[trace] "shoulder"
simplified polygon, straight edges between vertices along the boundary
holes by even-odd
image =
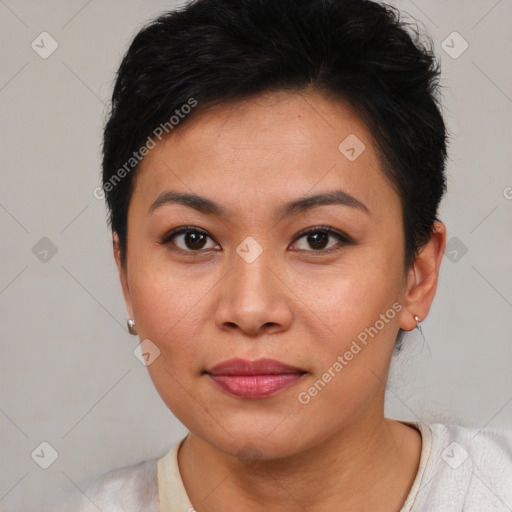
[[[423,436],[427,441],[430,434],[430,449],[426,469],[418,495],[417,506],[412,511],[432,510],[433,503],[441,510],[460,510],[475,512],[483,510],[508,511],[512,510],[512,430],[486,427],[482,428],[434,423],[432,424],[423,424],[421,428]],[[422,508],[421,503],[424,503],[427,508]]]
[[[151,459],[132,465],[111,470],[97,478],[86,490],[77,512],[85,512],[101,510],[103,512],[158,512],[158,498],[157,459]]]
[[[512,429],[503,429],[487,427],[467,427],[456,425],[448,425],[436,423],[430,425],[433,435],[433,443],[437,448],[442,459],[452,468],[461,465],[468,459],[473,463],[474,469],[485,469],[488,474],[498,473],[502,475],[505,469],[512,470]],[[512,477],[511,472],[507,476]]]

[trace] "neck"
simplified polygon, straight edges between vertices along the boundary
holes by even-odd
[[[405,500],[414,480],[418,468],[421,449],[421,436],[416,430],[398,422],[380,416],[375,419],[355,422],[329,438],[307,450],[286,458],[248,462],[227,455],[200,438],[191,433],[182,445],[178,457],[180,469],[185,487],[195,509],[199,512],[206,509],[210,512],[225,511],[226,505],[250,512],[304,510],[311,512],[329,510],[344,510],[363,511],[368,510],[397,511]]]

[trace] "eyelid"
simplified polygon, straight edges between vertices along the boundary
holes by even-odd
[[[323,232],[333,235],[343,240],[348,243],[353,243],[353,239],[343,232],[328,225],[318,225],[306,228],[295,235],[294,241],[295,241],[310,233]]]

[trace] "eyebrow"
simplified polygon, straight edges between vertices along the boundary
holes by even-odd
[[[303,197],[285,203],[278,208],[276,216],[278,220],[324,205],[342,205],[357,209],[370,215],[370,211],[364,203],[348,193],[340,189]],[[148,211],[148,215],[162,206],[168,204],[180,204],[194,209],[201,213],[226,219],[230,216],[230,212],[226,208],[212,200],[198,195],[167,190],[161,193],[150,206]]]

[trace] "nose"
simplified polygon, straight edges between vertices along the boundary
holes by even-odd
[[[219,293],[220,297],[215,314],[215,322],[220,329],[234,332],[238,330],[247,336],[257,336],[263,334],[272,334],[287,330],[290,326],[292,318],[289,289],[285,285],[283,277],[275,265],[265,255],[265,250],[255,261],[248,263],[236,253],[234,260],[234,265],[221,282]]]

